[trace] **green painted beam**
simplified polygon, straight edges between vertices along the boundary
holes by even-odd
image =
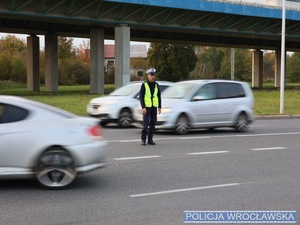
[[[74,11],[68,14],[68,16],[72,17],[83,11],[89,7],[93,5],[98,2],[100,1],[97,0],[92,1],[91,3],[87,4],[83,7],[81,7],[81,8]]]
[[[145,10],[146,7],[144,6],[139,8],[138,9],[133,11],[133,12],[130,13],[125,16],[121,17],[122,16],[118,17],[118,19],[116,20],[120,21],[124,20],[137,13],[141,11]]]
[[[93,19],[98,19],[103,16],[106,15],[112,11],[120,7],[121,6],[119,3],[117,6],[116,4],[113,8],[112,6],[109,10],[105,10],[107,11],[101,13],[94,16]]]
[[[190,26],[190,25],[195,23],[199,21],[208,18],[206,17],[210,17],[214,14],[212,13],[206,13],[208,14],[204,14],[203,16],[200,16],[195,19],[188,22],[184,24],[182,24],[183,27],[187,27]]]
[[[17,12],[24,8],[25,7],[33,1],[34,0],[29,0],[25,2],[18,7],[13,10],[16,12]]]
[[[62,0],[58,1],[58,2],[47,9],[44,10],[40,13],[44,14],[47,14],[52,11],[56,8],[58,7],[67,1],[68,0]]]
[[[138,21],[141,23],[145,23],[149,21],[162,14],[166,13],[169,9],[164,9],[162,10],[161,10],[157,13],[156,13],[153,15],[149,17],[147,17],[147,19],[142,20],[144,21]]]
[[[186,16],[190,14],[190,12],[187,12],[183,13],[177,16],[172,18],[172,19],[165,20],[165,21],[160,24],[162,24],[166,25],[171,23],[177,20],[182,17]]]
[[[231,20],[229,19],[233,16],[230,15],[226,15],[228,16],[225,16],[217,20],[215,20],[207,25],[210,27],[211,27],[218,23],[219,23],[225,20]]]
[[[246,22],[249,18],[241,18],[233,15],[230,19],[231,20],[229,20],[222,25],[224,26],[220,26],[220,29],[229,29],[230,27],[233,28],[236,26],[239,26],[237,25],[242,24]]]

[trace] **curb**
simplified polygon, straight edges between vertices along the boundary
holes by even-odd
[[[300,119],[300,115],[264,115],[260,116],[255,116],[254,119],[257,120],[262,120],[266,119],[264,120],[280,119]]]

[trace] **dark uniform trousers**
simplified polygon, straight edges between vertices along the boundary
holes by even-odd
[[[141,133],[141,137],[142,141],[146,141],[147,133],[148,135],[148,141],[152,141],[153,139],[153,137],[155,126],[157,119],[157,107],[152,107],[148,108],[145,109],[147,109],[147,113],[145,114],[143,114],[143,128]]]

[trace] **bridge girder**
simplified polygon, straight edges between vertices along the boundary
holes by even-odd
[[[90,29],[100,28],[104,30],[105,39],[114,39],[115,26],[127,24],[131,30],[131,41],[159,42],[184,43],[190,44],[248,48],[273,49],[279,49],[281,45],[281,19],[252,16],[233,13],[227,13],[215,12],[207,10],[196,10],[175,8],[171,6],[167,7],[161,7],[152,5],[138,4],[130,4],[122,2],[101,0],[15,0],[11,1],[0,1],[0,32],[42,35],[46,33],[56,33],[62,36],[90,38]],[[300,50],[300,25],[299,21],[293,20],[288,20],[286,24],[286,49],[294,51]]]

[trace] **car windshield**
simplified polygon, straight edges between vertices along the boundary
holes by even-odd
[[[124,86],[114,91],[109,94],[111,96],[129,96],[136,92],[136,91],[140,89],[140,85],[136,84],[133,85],[131,84]]]
[[[174,85],[165,90],[162,94],[162,97],[166,98],[170,98],[181,99],[185,97],[196,85],[197,84],[189,83],[178,83]]]

